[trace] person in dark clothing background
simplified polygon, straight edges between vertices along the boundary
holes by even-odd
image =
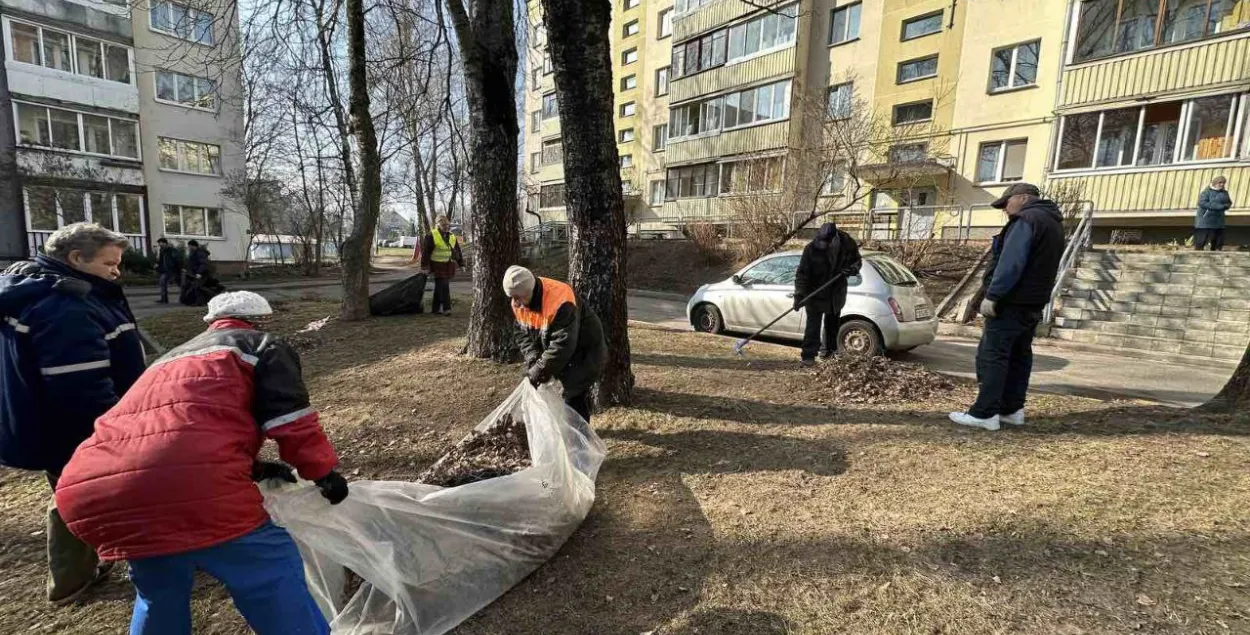
[[[819,353],[820,359],[827,359],[837,354],[841,312],[847,300],[848,278],[858,274],[863,262],[858,247],[853,238],[830,222],[821,226],[814,240],[805,247],[795,277],[794,311],[806,307],[807,319],[801,352],[801,364],[811,366]],[[819,288],[836,276],[841,278],[824,289]]]
[[[464,267],[464,262],[458,238],[450,230],[450,222],[448,216],[439,216],[436,222],[436,226],[423,240],[421,250],[421,270],[433,275],[435,281],[432,308],[433,314],[450,315],[450,281],[455,275],[457,266]]]
[[[1222,251],[1224,247],[1224,238],[1227,210],[1232,207],[1231,197],[1226,188],[1227,181],[1224,176],[1217,176],[1211,181],[1211,185],[1200,193],[1195,223],[1194,246],[1196,250],[1203,251],[1209,243],[1212,251]]]
[[[976,359],[979,396],[967,413],[952,413],[949,418],[957,424],[997,431],[1002,422],[1014,425],[1024,425],[1024,409],[1033,363],[1032,342],[1044,308],[1050,300],[1065,245],[1065,235],[1061,212],[1053,201],[1041,198],[1038,188],[1028,183],[1016,183],[991,205],[1005,211],[1009,219],[1003,230],[993,241],[991,262],[986,274],[986,293],[980,309],[986,320]]]
[[[536,388],[556,378],[562,383],[564,402],[590,423],[591,411],[587,392],[601,376],[607,355],[606,343],[601,323],[595,313],[584,305],[568,284],[547,278],[537,278],[526,268],[514,265],[507,270],[503,282],[504,293],[511,298],[513,311],[520,331],[517,341],[525,359],[528,381]]]
[[[123,252],[129,243],[125,237],[94,223],[74,223],[52,233],[36,260],[14,264],[0,275],[0,464],[17,469],[45,472],[54,490],[75,449],[92,434],[95,421],[123,398],[145,370],[145,356],[133,314],[117,280]],[[54,603],[67,603],[107,576],[112,564],[100,566],[96,550],[71,534],[54,503],[48,510],[46,525],[48,568],[47,598]]]
[[[162,237],[157,241],[158,245],[157,262],[156,270],[159,275],[159,283],[160,295],[157,303],[169,304],[168,290],[170,282],[173,281],[177,287],[181,287],[182,257],[179,251],[170,245],[167,239]]]
[[[188,254],[186,261],[186,274],[184,278],[180,302],[187,305],[196,306],[203,306],[207,304],[208,300],[222,290],[213,277],[210,261],[211,253],[194,239],[187,242]]]

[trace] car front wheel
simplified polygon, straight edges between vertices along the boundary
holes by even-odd
[[[720,334],[723,330],[723,319],[721,313],[715,306],[708,304],[704,304],[697,307],[693,314],[693,325],[696,331],[701,332],[715,334]]]
[[[845,353],[860,356],[876,356],[883,353],[884,347],[881,338],[873,324],[864,320],[851,320],[840,326],[839,337],[840,350]]]

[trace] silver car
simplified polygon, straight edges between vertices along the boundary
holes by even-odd
[[[938,322],[933,313],[933,306],[913,273],[888,255],[880,252],[866,251],[862,254],[864,263],[859,275],[848,279],[848,299],[841,315],[839,350],[862,355],[877,355],[889,350],[910,350],[935,340]],[[726,331],[751,333],[763,327],[785,311],[791,311],[763,335],[801,341],[806,325],[806,311],[793,312],[794,280],[801,256],[799,250],[768,255],[751,263],[729,279],[700,287],[688,302],[687,315],[694,330],[716,334]]]

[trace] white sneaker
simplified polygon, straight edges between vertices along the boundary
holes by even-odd
[[[1000,416],[1000,422],[1017,426],[1021,426],[1025,424],[1025,419],[1024,410],[1022,409],[1014,413]]]
[[[958,412],[953,412],[948,416],[952,421],[960,425],[979,428],[991,431],[996,431],[1000,429],[1000,418],[998,415],[985,419],[975,417],[966,413]]]

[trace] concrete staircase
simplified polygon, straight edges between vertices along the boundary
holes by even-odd
[[[1250,252],[1168,252],[1140,253],[1090,249],[1082,257],[1060,298],[1052,336],[1063,340],[1143,352],[1162,359],[1239,362],[1250,339]]]

